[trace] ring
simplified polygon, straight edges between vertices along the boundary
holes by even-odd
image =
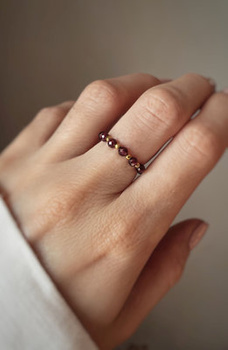
[[[114,148],[119,151],[118,152],[120,156],[124,156],[127,159],[130,166],[135,168],[137,172],[137,173],[141,175],[144,171],[145,170],[145,166],[142,164],[138,162],[137,158],[133,157],[132,155],[128,154],[128,150],[127,148],[122,146],[113,138],[107,133],[103,131],[101,132],[100,132],[98,136],[100,140],[100,141],[107,142],[107,144],[110,148]]]

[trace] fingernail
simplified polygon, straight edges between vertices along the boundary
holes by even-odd
[[[190,250],[191,250],[196,247],[206,232],[209,226],[209,224],[205,222],[203,222],[198,226],[197,226],[190,237],[189,244]]]
[[[215,87],[216,85],[216,84],[215,80],[211,78],[207,78],[209,83],[210,83],[211,86]]]
[[[225,88],[221,91],[223,91],[223,93],[228,94],[228,88]]]

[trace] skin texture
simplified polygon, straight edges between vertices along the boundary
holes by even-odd
[[[0,183],[1,193],[21,230],[54,282],[92,337],[101,349],[111,349],[131,336],[145,317],[170,288],[179,280],[190,252],[206,231],[207,225],[198,219],[191,219],[170,228],[172,221],[196,187],[215,165],[228,145],[228,95],[222,92],[214,93],[214,87],[206,77],[191,73],[172,81],[163,81],[147,74],[137,74],[94,82],[85,88],[75,103],[71,101],[41,110],[32,121],[0,155]],[[149,161],[172,136],[172,141],[153,161],[143,175],[135,179],[136,172],[116,150],[111,149],[103,142],[98,142],[98,133],[105,129],[143,163]],[[199,108],[200,112],[196,118],[189,120]]]

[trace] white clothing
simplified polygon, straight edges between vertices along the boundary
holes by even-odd
[[[36,256],[18,228],[7,207],[2,198],[0,196],[0,349],[7,350],[97,350],[97,347],[57,289],[49,276],[43,268]]]

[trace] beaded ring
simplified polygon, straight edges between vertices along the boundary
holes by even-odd
[[[134,157],[129,154],[128,155],[128,150],[126,147],[120,146],[116,140],[112,138],[109,134],[103,131],[101,132],[100,132],[98,136],[101,141],[107,142],[107,144],[110,148],[114,148],[117,149],[120,156],[124,156],[127,159],[130,166],[135,168],[138,174],[142,174],[143,173],[145,169],[144,165],[138,162],[137,158]]]

